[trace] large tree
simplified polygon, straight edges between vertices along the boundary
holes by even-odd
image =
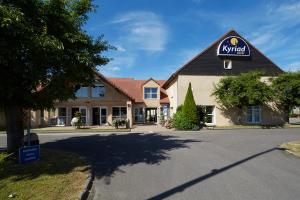
[[[289,113],[291,109],[295,106],[300,106],[300,72],[289,72],[281,74],[279,77],[273,79],[272,81],[272,85],[274,90],[274,94],[276,95],[276,102],[284,109],[285,113],[285,121],[289,123]]]
[[[95,9],[90,0],[0,0],[0,92],[0,107],[4,110],[6,118],[7,146],[9,151],[15,151],[21,144],[24,133],[23,126],[23,114],[25,109],[37,109],[52,108],[54,100],[65,100],[74,97],[74,93],[79,84],[88,84],[93,82],[94,76],[94,72],[97,66],[106,64],[109,60],[99,54],[111,47],[101,37],[93,38],[82,29],[88,18],[87,14]]]
[[[232,108],[238,108],[241,114],[243,107],[253,105],[262,105],[272,101],[273,97],[272,89],[266,83],[261,81],[261,76],[262,78],[263,73],[258,71],[251,71],[253,72],[243,73],[238,76],[232,76],[226,77],[221,79],[219,83],[216,85],[212,94],[216,97],[216,99],[223,109],[228,110]]]

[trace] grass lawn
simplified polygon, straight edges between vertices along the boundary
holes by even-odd
[[[53,200],[62,199],[77,199],[79,195],[83,190],[87,179],[89,175],[89,166],[84,158],[72,153],[61,151],[46,149],[41,149],[41,160],[37,162],[23,165],[15,163],[16,161],[4,159],[8,155],[5,153],[0,153],[0,199],[9,199],[8,196],[13,193],[16,197],[12,199],[18,199],[22,200],[29,199]]]
[[[300,157],[300,141],[291,141],[293,142],[288,142],[281,145],[281,147],[286,149],[286,151],[296,156]]]

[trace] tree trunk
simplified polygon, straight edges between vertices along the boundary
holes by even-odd
[[[9,106],[4,109],[6,120],[7,143],[7,148],[8,152],[15,152],[19,149],[18,148],[22,146],[24,134],[23,123],[23,111],[22,107],[18,106]]]
[[[243,110],[243,107],[242,106],[238,106],[237,109],[238,109],[237,116],[238,114],[237,119],[237,125],[242,125]]]

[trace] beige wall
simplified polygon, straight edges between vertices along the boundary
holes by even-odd
[[[127,118],[132,124],[132,109],[131,100],[126,96],[120,92],[110,85],[104,82],[101,83],[105,86],[105,93],[104,97],[92,97],[92,90],[93,89],[89,88],[89,97],[83,98],[78,98],[74,100],[70,100],[63,102],[56,102],[55,104],[55,108],[62,107],[66,107],[67,109],[67,124],[70,125],[71,119],[71,113],[72,107],[86,107],[87,109],[87,117],[89,122],[88,125],[92,125],[92,108],[95,107],[106,107],[107,109],[107,117],[108,125],[112,125],[112,111],[113,107],[126,107],[127,109]],[[56,109],[54,113],[52,113],[50,117],[57,117],[58,115],[58,109]]]
[[[155,81],[151,80],[149,81],[143,85],[142,91],[143,95],[143,99],[144,97],[144,88],[150,87],[154,88],[153,87],[159,88],[158,89],[157,99],[144,99],[144,103],[146,107],[159,107],[160,105],[160,85],[158,85]]]
[[[169,87],[166,91],[169,98],[170,104],[170,116],[172,116],[176,111],[176,109],[178,105],[178,80],[176,77],[176,79],[172,81]]]
[[[146,110],[147,106],[149,109],[149,105],[148,107],[145,103],[136,103],[138,104],[134,104],[133,107],[132,111],[133,115],[132,114],[133,118],[133,123],[136,123],[134,119],[135,119],[135,108],[143,108],[143,115],[144,119],[143,123],[144,122],[146,122],[146,118],[145,120],[146,114]],[[157,111],[157,122],[159,122],[160,114],[161,113],[163,104],[162,105],[156,106],[155,107]],[[142,123],[142,122],[138,122],[138,123]]]
[[[225,126],[234,124],[237,122],[238,110],[230,110],[230,112],[226,112],[222,111],[220,107],[216,101],[215,97],[211,95],[215,85],[224,77],[222,76],[199,76],[179,75],[177,79],[171,84],[167,90],[169,96],[170,102],[170,107],[173,107],[173,113],[171,109],[171,115],[175,113],[176,107],[183,104],[189,83],[191,82],[193,94],[197,105],[207,105],[215,106],[215,121],[216,125],[221,126]],[[272,108],[264,107],[262,109],[262,124],[272,124],[281,123],[283,119],[283,114],[274,106],[269,106]],[[270,77],[263,77],[262,80],[268,82]],[[242,120],[246,120],[245,111],[242,115]],[[174,91],[177,87],[177,98],[175,95]],[[172,94],[174,95],[172,99]]]

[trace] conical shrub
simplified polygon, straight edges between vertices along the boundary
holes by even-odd
[[[193,124],[197,124],[198,126],[198,121],[199,123],[197,108],[194,98],[191,86],[191,83],[189,83],[189,85],[185,99],[182,109],[182,111],[185,117],[187,117]]]

